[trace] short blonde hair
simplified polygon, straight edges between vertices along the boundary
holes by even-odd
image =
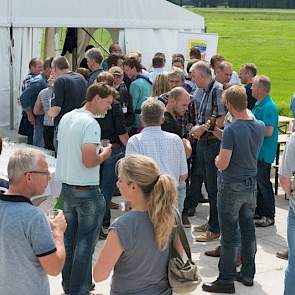
[[[225,90],[222,95],[224,100],[232,106],[236,111],[240,112],[246,109],[247,107],[247,96],[246,91],[244,87],[239,85],[232,85],[232,86]]]

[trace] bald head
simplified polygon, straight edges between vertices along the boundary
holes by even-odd
[[[190,102],[190,97],[188,92],[182,87],[174,87],[169,93],[168,102],[166,108],[166,110],[170,113],[175,116],[183,116],[187,110]]]

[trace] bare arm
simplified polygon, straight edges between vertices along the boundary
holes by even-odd
[[[94,267],[93,276],[95,281],[98,282],[102,281],[106,279],[107,279],[114,267],[117,262],[123,251],[120,241],[117,234],[114,230],[111,230],[108,235],[104,245],[96,262]]]
[[[287,195],[290,195],[291,193],[292,183],[290,178],[286,176],[282,175],[279,175],[279,181],[281,186]]]
[[[265,131],[265,136],[268,137],[272,136],[273,134],[274,129],[273,126],[266,126]]]
[[[124,133],[126,134],[119,135],[119,138],[121,142],[124,146],[126,146],[128,141],[129,137],[128,133]]]
[[[64,264],[66,255],[64,245],[64,233],[66,229],[67,226],[64,215],[63,216],[62,210],[51,223],[52,230],[53,232],[53,236],[57,251],[49,255],[41,257],[38,257],[40,263],[44,271],[48,274],[52,276],[56,276],[62,271]]]
[[[55,106],[51,107],[48,111],[47,115],[49,116],[47,117],[54,118],[60,113],[61,109],[61,107]]]
[[[184,249],[181,242],[179,237],[177,237],[173,244],[175,248],[181,257],[182,255],[183,257],[184,251]]]
[[[43,107],[41,101],[40,96],[38,96],[34,106],[33,113],[36,115],[40,115],[44,114]]]
[[[192,151],[192,149],[190,141],[184,138],[182,139],[185,151],[186,157],[187,159],[191,157]]]
[[[232,150],[222,149],[221,149],[218,156],[215,159],[215,163],[216,167],[220,170],[225,170],[228,166],[229,165],[232,154]]]
[[[108,146],[103,148],[100,154],[97,154],[96,149],[97,145],[95,144],[83,144],[82,149],[82,161],[83,165],[87,168],[91,168],[101,164],[104,161],[108,158],[109,158],[112,152],[111,145]]]

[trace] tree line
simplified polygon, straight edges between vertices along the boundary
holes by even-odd
[[[192,5],[196,7],[216,7],[221,6],[235,8],[277,8],[290,9],[295,8],[295,1],[293,0],[167,0],[173,3],[181,6],[186,5]]]

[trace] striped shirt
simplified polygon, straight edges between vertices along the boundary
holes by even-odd
[[[202,97],[198,114],[198,124],[201,125],[206,123],[212,115],[214,108],[217,116],[221,116],[225,114],[225,110],[221,95],[222,95],[223,88],[222,84],[221,84],[215,80],[212,80],[209,85],[208,90],[203,90],[197,94],[202,96]]]

